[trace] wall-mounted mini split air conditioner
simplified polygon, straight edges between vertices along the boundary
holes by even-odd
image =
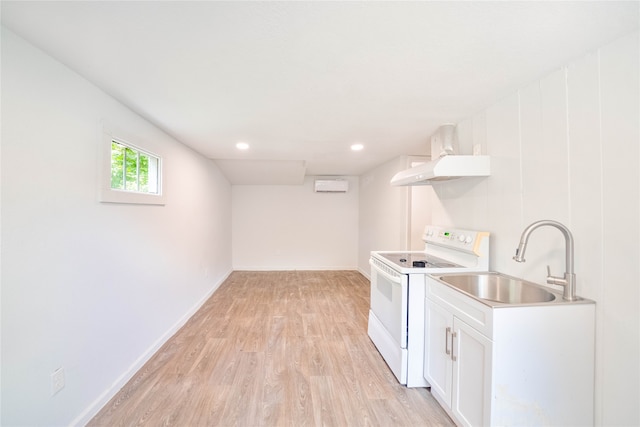
[[[334,192],[343,193],[348,191],[348,181],[343,179],[315,179],[314,190],[316,192]]]

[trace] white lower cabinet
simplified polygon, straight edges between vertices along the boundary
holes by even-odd
[[[425,377],[431,386],[431,392],[440,397],[441,403],[451,411],[452,415],[460,424],[471,426],[488,425],[490,420],[491,366],[492,341],[436,303],[427,300],[425,329],[427,342],[425,347],[432,350],[425,353]]]
[[[459,426],[488,426],[593,425],[595,328],[595,303],[530,306],[488,306],[432,279],[428,279],[425,303],[425,334],[424,375],[431,388],[431,393]]]
[[[455,417],[464,425],[476,426],[489,424],[490,406],[492,342],[461,320],[454,318],[454,330],[452,355],[455,359],[453,364],[452,411]]]
[[[452,400],[452,393],[453,363],[450,350],[451,342],[451,333],[453,329],[453,315],[445,309],[427,299],[425,310],[425,338],[424,371],[425,378],[430,384],[432,394],[437,394],[444,405],[450,408]]]

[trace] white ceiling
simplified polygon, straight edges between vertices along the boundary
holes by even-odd
[[[73,69],[177,139],[212,159],[225,159],[220,165],[232,184],[299,182],[306,175],[358,175],[400,154],[429,154],[428,138],[441,123],[458,121],[473,115],[505,95],[585,53],[639,27],[639,1],[562,2],[558,1],[524,2],[453,1],[439,2],[351,2],[75,1],[15,2],[1,1],[2,24]],[[240,152],[234,146],[239,140],[249,143],[252,149]],[[366,146],[361,152],[352,152],[348,146],[359,141]]]

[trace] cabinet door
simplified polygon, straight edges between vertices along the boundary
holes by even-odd
[[[424,363],[424,376],[431,386],[431,392],[438,395],[448,407],[451,407],[452,363],[450,352],[452,343],[451,336],[453,329],[453,315],[441,306],[426,298],[425,321],[425,340]]]
[[[453,391],[451,408],[454,415],[462,425],[472,426],[491,425],[491,407],[492,341],[459,319],[455,318],[454,323],[455,337],[453,341],[453,355],[456,360],[453,365]]]

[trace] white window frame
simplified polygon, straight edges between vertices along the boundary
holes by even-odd
[[[166,205],[166,195],[164,181],[165,159],[157,148],[139,138],[133,138],[123,134],[124,132],[112,131],[110,127],[103,126],[101,139],[100,156],[100,182],[99,201],[105,203],[139,204],[148,205]],[[148,193],[111,188],[111,159],[112,141],[119,143],[141,153],[149,155],[158,159],[158,193]],[[131,141],[137,141],[133,144]]]

